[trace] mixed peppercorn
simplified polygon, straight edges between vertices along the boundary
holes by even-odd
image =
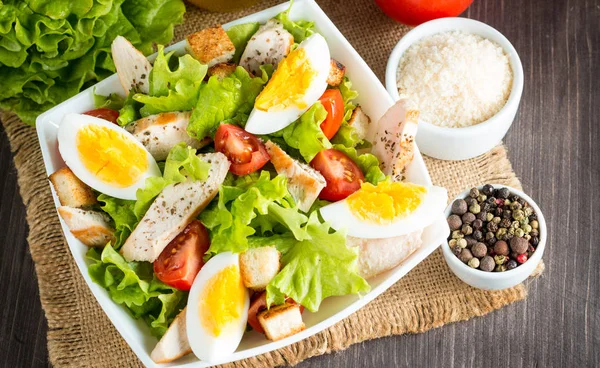
[[[447,219],[451,232],[448,242],[453,253],[464,263],[473,268],[488,272],[501,272],[513,269],[526,262],[531,256],[539,244],[539,226],[537,216],[532,207],[523,199],[513,194],[506,188],[495,189],[491,184],[485,184],[482,189],[472,188],[465,199],[458,199],[453,202],[451,208],[451,214]]]

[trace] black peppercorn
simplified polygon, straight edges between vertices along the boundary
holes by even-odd
[[[470,212],[466,212],[468,213],[463,214],[461,220],[462,218],[462,222],[466,224],[471,224],[476,218],[474,214]]]
[[[494,212],[496,216],[500,216],[500,217],[502,216],[504,211],[503,207],[499,206],[496,208],[495,208]]]
[[[527,204],[527,203],[524,199],[520,198],[516,201],[522,206],[526,206]]]
[[[492,185],[488,184],[484,185],[481,191],[482,192],[487,196],[492,196],[494,193],[494,189]]]
[[[539,220],[538,219],[537,215],[534,213],[529,216],[529,220],[530,222],[535,221]]]
[[[509,197],[510,193],[511,192],[507,189],[509,188],[501,188],[497,190],[496,189],[495,196],[498,198],[506,199]]]
[[[475,240],[479,241],[483,240],[483,234],[481,230],[478,229],[474,231],[472,235]],[[479,221],[481,220],[476,220]]]
[[[479,219],[477,219],[472,222],[473,229],[481,229],[483,225],[483,221]]]
[[[503,218],[500,223],[500,227],[503,228],[509,228],[511,224],[511,223],[510,219],[504,218]]]
[[[531,244],[535,247],[537,247],[539,244],[539,238],[537,236],[533,236],[531,239]]]
[[[480,211],[477,215],[476,213],[476,218],[482,221],[487,221],[487,212],[485,211]]]
[[[492,209],[492,207],[489,203],[485,202],[483,203],[482,203],[480,207],[481,209],[482,210],[488,212]]]
[[[465,239],[467,243],[467,247],[471,247],[478,242],[471,236],[467,236],[463,239]]]
[[[493,238],[487,239],[487,244],[491,246],[492,246],[496,243],[498,239],[495,237],[491,237]]]
[[[491,206],[495,206],[496,204],[496,198],[492,196],[486,199],[486,203],[490,204]]]
[[[519,200],[521,198],[517,195],[512,195],[511,197],[510,195],[510,200],[511,202],[515,202]]]
[[[449,226],[452,231],[460,229],[462,225],[462,223],[461,218],[457,215],[453,214],[449,216],[447,220]]]
[[[458,215],[462,215],[467,212],[467,203],[462,199],[458,199],[453,202],[451,210],[452,213]]]
[[[452,252],[455,256],[459,257],[461,253],[463,248],[459,247],[461,246],[456,245],[452,248]]]
[[[501,217],[503,218],[512,219],[512,211],[508,209],[504,208],[503,211],[502,215]]]
[[[512,259],[508,261],[507,265],[507,269],[510,270],[511,270],[517,267],[518,265],[516,261]]]
[[[489,232],[496,233],[494,232],[498,231],[498,223],[497,223],[493,221],[487,224],[487,229]]]

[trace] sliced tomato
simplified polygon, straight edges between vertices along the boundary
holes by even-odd
[[[203,257],[210,244],[210,238],[207,230],[198,220],[194,220],[174,239],[170,242],[153,264],[154,271],[158,279],[168,285],[178,289],[186,291],[190,289],[196,276],[204,264]]]
[[[100,118],[111,122],[117,124],[117,119],[119,116],[119,112],[115,110],[107,108],[100,108],[92,110],[83,113],[86,115],[88,115]]]
[[[268,162],[270,158],[263,143],[257,137],[241,128],[230,124],[221,124],[216,132],[215,141],[215,150],[225,154],[231,163],[230,171],[234,174],[239,175],[245,175],[256,171],[263,167]]]
[[[310,165],[321,173],[326,181],[326,187],[319,193],[319,198],[330,201],[338,201],[347,197],[359,189],[365,180],[363,173],[353,160],[344,153],[334,149],[328,149],[319,152],[311,162]]]
[[[319,100],[327,112],[327,116],[320,126],[323,132],[328,139],[332,139],[341,126],[344,114],[344,102],[341,94],[338,89],[328,89],[320,98]]]
[[[261,325],[258,319],[258,314],[263,311],[267,309],[266,296],[266,291],[259,294],[255,295],[250,304],[248,312],[248,324],[256,331],[260,333],[264,333],[264,330]],[[294,300],[290,298],[286,298],[285,302],[298,304]],[[304,307],[301,305],[299,305],[301,314],[304,310]]]

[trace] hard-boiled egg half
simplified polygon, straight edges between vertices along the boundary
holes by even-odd
[[[281,61],[268,83],[255,100],[255,104],[245,127],[248,132],[255,134],[269,134],[284,128],[296,120],[318,100],[327,88],[327,78],[330,71],[330,54],[328,46],[324,38],[319,34],[314,34],[302,42]]]
[[[232,354],[237,348],[243,336],[247,324],[249,303],[249,293],[243,284],[239,266],[239,255],[228,252],[217,255],[210,259],[201,269],[194,281],[189,294],[186,313],[186,326],[188,339],[193,352],[201,360],[216,363]]]
[[[118,198],[132,200],[136,200],[136,189],[144,187],[146,178],[153,176],[161,176],[160,170],[155,160],[142,144],[129,133],[120,127],[106,120],[82,114],[67,114],[59,125],[58,137],[59,152],[67,165],[80,180],[99,192]]]
[[[323,207],[320,212],[324,220],[330,223],[335,230],[346,229],[347,235],[360,238],[388,238],[410,233],[430,225],[445,210],[447,199],[447,192],[445,188],[434,186],[426,187],[411,183],[384,181],[375,186],[369,183],[364,183],[360,189],[343,200]]]

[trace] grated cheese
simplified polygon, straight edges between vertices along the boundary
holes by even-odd
[[[439,126],[456,128],[474,125],[482,122],[493,116],[505,105],[511,91],[513,75],[508,56],[499,45],[478,35],[457,31],[438,34],[425,38],[407,49],[400,62],[397,74],[397,84],[400,95],[408,97],[409,108],[420,109],[422,120]]]

